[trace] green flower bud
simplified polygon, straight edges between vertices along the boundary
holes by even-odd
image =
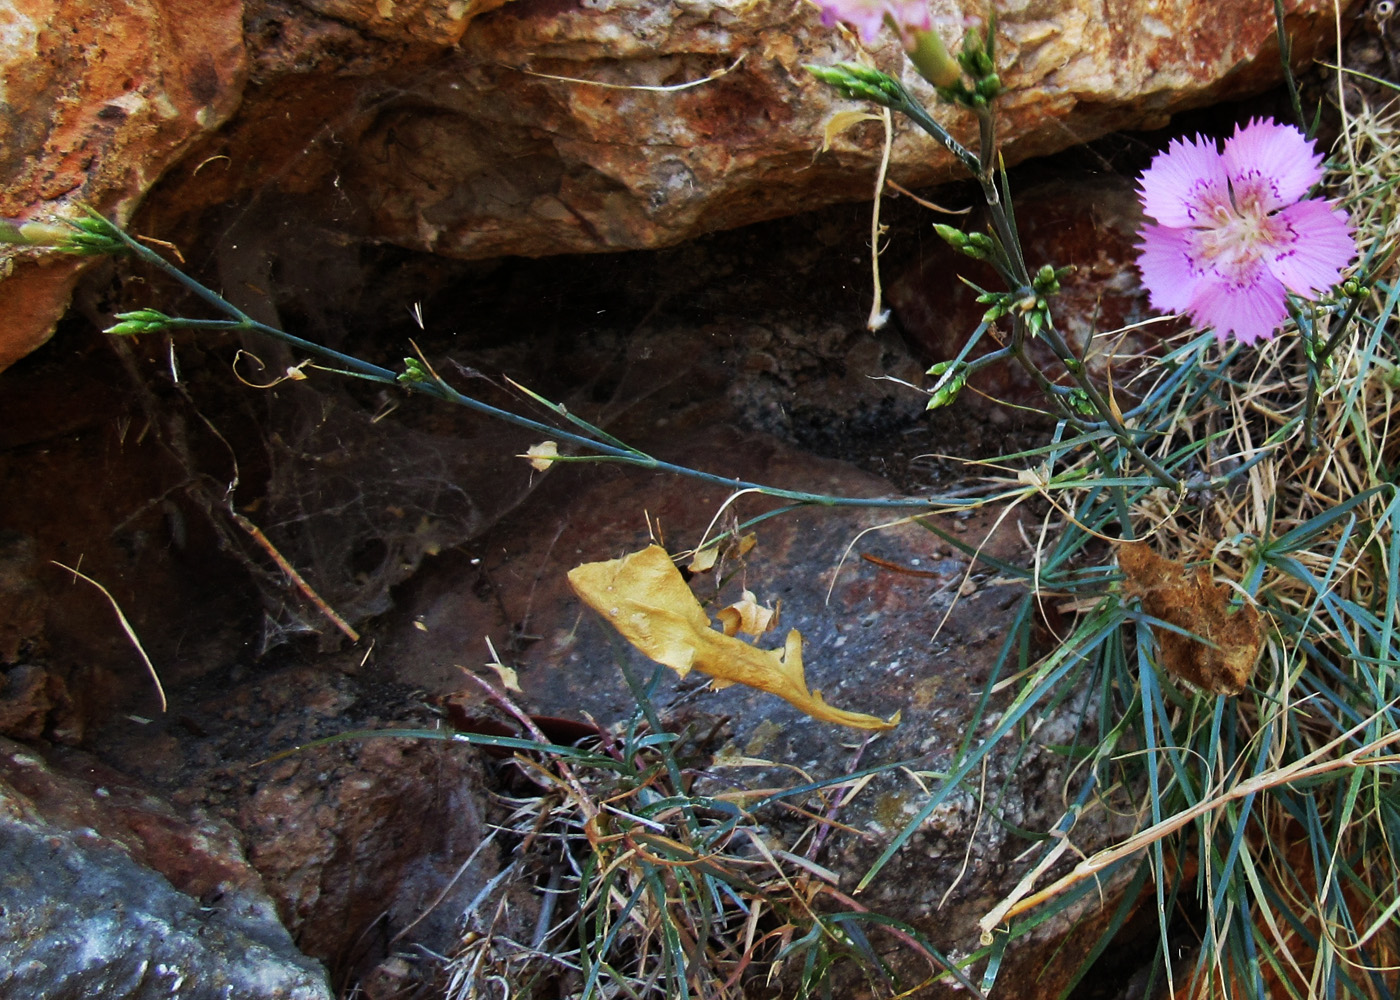
[[[908,57],[915,68],[923,77],[937,88],[950,87],[959,80],[961,73],[960,65],[950,56],[937,32],[931,30],[925,31],[915,30],[912,35],[914,44],[912,48],[907,50]]]
[[[32,246],[57,246],[73,236],[73,229],[64,227],[60,227],[38,222],[25,222],[20,220],[0,219],[0,242]]]
[[[128,253],[129,249],[119,229],[98,212],[90,207],[83,205],[83,216],[73,220],[65,220],[75,230],[66,234],[63,239],[53,244],[60,251],[84,256],[115,255]]]
[[[971,28],[965,35],[959,61],[969,76],[978,82],[993,74],[995,70],[994,61],[987,42],[979,32]]]
[[[1048,294],[1052,295],[1059,291],[1060,287],[1053,268],[1048,265],[1042,267],[1032,280],[1032,286],[1035,291],[1042,295]]]
[[[1083,389],[1076,387],[1069,392],[1068,400],[1072,409],[1081,415],[1091,417],[1096,416],[1098,412],[1090,397]]]
[[[969,256],[979,260],[987,261],[994,258],[997,245],[993,239],[985,233],[975,232],[966,234],[965,243],[960,249]]]
[[[854,63],[845,62],[829,67],[808,64],[803,67],[818,79],[834,88],[844,96],[851,99],[866,100],[888,107],[897,107],[904,101],[904,92],[902,86],[890,76],[877,70]]]
[[[966,365],[951,361],[936,364],[928,370],[928,374],[940,376],[940,382],[932,392],[926,410],[941,408],[954,401],[965,385],[966,381]],[[950,377],[946,377],[955,366],[958,370]]]
[[[965,248],[968,242],[968,237],[960,230],[944,224],[934,223],[935,232],[946,242],[955,249],[960,250]]]
[[[106,333],[118,336],[131,336],[160,331],[172,321],[170,316],[150,308],[135,311],[117,314],[115,318],[120,321],[103,331]]]
[[[404,384],[413,384],[433,381],[433,377],[424,364],[418,358],[404,358],[405,371],[397,375],[397,381]]]

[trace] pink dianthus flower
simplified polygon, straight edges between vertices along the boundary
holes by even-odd
[[[1289,292],[1310,299],[1338,282],[1341,270],[1355,257],[1356,249],[1346,213],[1325,200],[1303,198],[1322,176],[1321,155],[1298,129],[1269,120],[1253,120],[1225,141],[1223,153],[1207,138],[1173,141],[1166,152],[1157,155],[1140,179],[1140,196],[1145,214],[1156,221],[1142,228],[1138,267],[1153,307],[1164,312],[1186,312],[1197,326],[1214,328],[1221,342],[1232,334],[1246,344],[1272,337],[1287,317],[1286,297]]]

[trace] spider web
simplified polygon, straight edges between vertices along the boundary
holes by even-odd
[[[486,523],[480,507],[465,485],[472,480],[471,441],[419,431],[390,420],[380,420],[336,398],[318,393],[288,439],[276,432],[267,439],[271,471],[266,494],[265,531],[331,607],[349,622],[360,621],[388,611],[392,605],[391,588],[412,576],[426,556],[463,543]]]

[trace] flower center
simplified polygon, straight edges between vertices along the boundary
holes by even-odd
[[[1263,257],[1273,238],[1268,215],[1262,211],[1257,199],[1249,196],[1237,197],[1233,191],[1230,202],[1222,202],[1213,206],[1211,223],[1197,232],[1197,247],[1201,258],[1221,272],[1247,270]]]

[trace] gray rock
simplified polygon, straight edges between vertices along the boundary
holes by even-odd
[[[179,890],[168,878],[139,861],[122,841],[87,826],[50,821],[45,812],[73,815],[70,810],[44,808],[10,782],[0,778],[0,996],[11,998],[137,1000],[141,998],[322,1000],[332,995],[320,966],[299,953],[260,885],[229,882],[198,897]],[[55,778],[42,762],[7,743],[3,770]],[[60,777],[44,786],[72,791],[79,783]],[[97,799],[115,797],[103,786],[88,791]],[[51,795],[39,799],[50,807],[58,801]],[[199,864],[195,848],[185,864]]]

